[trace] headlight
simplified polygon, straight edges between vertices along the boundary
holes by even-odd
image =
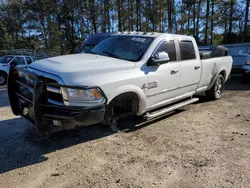
[[[67,91],[67,97],[69,104],[69,105],[74,106],[82,106],[99,104],[103,104],[105,103],[105,99],[101,94],[101,92],[97,89],[79,89],[65,88],[63,89]],[[64,98],[65,100],[65,97]]]
[[[250,60],[245,60],[244,65],[250,65]]]

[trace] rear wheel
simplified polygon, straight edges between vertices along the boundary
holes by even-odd
[[[223,93],[224,89],[224,78],[220,73],[216,79],[214,84],[211,89],[206,92],[206,96],[211,100],[215,100],[220,99]]]
[[[7,80],[7,76],[6,73],[2,72],[0,72],[0,85],[2,85],[6,84]]]

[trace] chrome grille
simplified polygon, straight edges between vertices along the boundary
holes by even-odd
[[[48,85],[47,84],[47,89],[48,101],[49,103],[58,105],[63,106],[64,104],[62,95],[61,88],[57,86],[50,86],[50,84],[57,84],[59,83],[55,80],[50,78],[46,78],[46,81]]]
[[[21,97],[25,97],[27,100],[32,102],[33,101],[34,89],[36,85],[36,74],[30,73],[26,71],[17,71],[17,74],[18,78],[16,81],[18,84],[18,88],[19,94]],[[47,102],[53,104],[57,105],[64,106],[64,103],[62,95],[61,88],[56,85],[60,83],[54,79],[53,79],[46,77],[43,76],[43,77],[42,81],[46,83],[47,95]]]
[[[31,74],[26,74],[28,73],[18,71],[18,80],[16,80],[17,85],[18,89],[20,95],[25,97],[29,100],[32,101],[33,99],[33,95],[36,82],[36,78],[35,76]]]

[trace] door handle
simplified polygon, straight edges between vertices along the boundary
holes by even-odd
[[[195,66],[194,69],[196,70],[200,69],[201,66]]]
[[[178,69],[173,69],[175,70],[171,70],[171,74],[175,74],[180,70]]]

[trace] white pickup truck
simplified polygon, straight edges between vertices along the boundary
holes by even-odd
[[[10,66],[13,65],[20,67],[28,66],[30,64],[34,61],[34,58],[32,56],[16,55],[4,55],[6,56],[0,57],[0,85],[2,85],[6,84],[8,75],[9,73]]]
[[[41,131],[47,133],[82,125],[85,126],[103,122],[109,125],[115,132],[116,128],[116,120],[128,114],[135,114],[139,116],[143,116],[147,119],[154,118],[181,107],[199,100],[198,98],[193,98],[194,94],[205,93],[211,99],[219,99],[222,95],[224,84],[228,78],[232,65],[232,58],[225,53],[213,53],[208,55],[200,54],[196,42],[193,37],[180,35],[157,33],[125,33],[120,34],[112,34],[87,52],[83,54],[68,55],[46,59],[34,62],[26,68],[11,67],[8,83],[9,100],[14,114],[23,116],[29,120]],[[200,59],[201,55],[204,59]]]

